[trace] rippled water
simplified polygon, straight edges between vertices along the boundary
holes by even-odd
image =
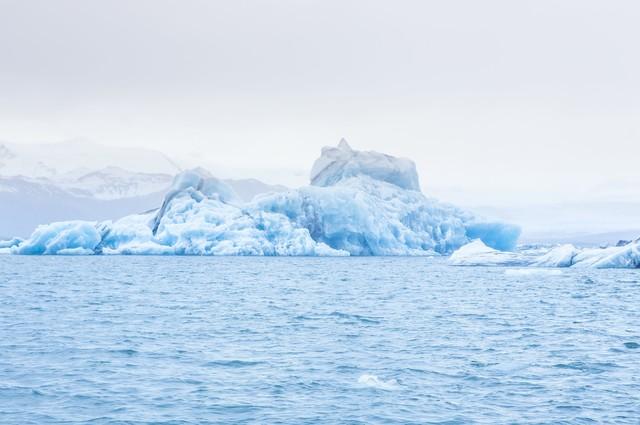
[[[640,423],[640,271],[630,270],[546,270],[448,267],[439,260],[419,258],[343,258],[57,257],[0,257],[0,424],[100,423],[279,423],[294,424],[317,423]]]

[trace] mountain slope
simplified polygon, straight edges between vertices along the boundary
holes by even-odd
[[[54,221],[75,219],[88,220],[106,220],[146,211],[157,207],[163,198],[165,192],[157,192],[129,198],[107,200],[76,196],[54,184],[34,181],[18,177],[8,178],[0,177],[0,237],[5,238],[16,236],[27,237],[37,225]]]
[[[0,175],[7,176],[21,175],[31,177],[54,177],[81,170],[85,173],[115,166],[134,172],[145,173],[157,173],[173,175],[181,171],[180,167],[165,155],[156,151],[138,148],[109,147],[80,140],[48,144],[16,144],[0,142]]]

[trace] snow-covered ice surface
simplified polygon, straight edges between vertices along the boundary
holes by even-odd
[[[311,173],[312,186],[258,196],[250,203],[242,202],[229,185],[200,169],[185,171],[177,176],[158,210],[125,217],[116,221],[99,222],[71,221],[39,226],[30,238],[3,249],[18,254],[170,254],[203,255],[304,255],[315,256],[338,255],[425,255],[448,254],[476,237],[495,249],[510,249],[515,246],[520,230],[516,225],[482,220],[466,211],[424,196],[420,191],[414,162],[374,152],[363,152],[352,150],[344,140],[336,148],[324,148]]]
[[[487,246],[480,240],[475,240],[455,251],[448,260],[451,265],[466,266],[504,266],[543,267],[571,267],[578,268],[583,267],[606,268],[640,268],[640,239],[625,245],[603,248],[577,248],[569,244],[546,248],[542,247],[535,249],[523,249],[512,252],[501,252]]]
[[[526,261],[524,257],[518,253],[512,252],[500,251],[492,248],[486,245],[479,239],[477,239],[455,251],[451,256],[449,260],[451,265],[470,266],[486,265],[497,266],[504,266],[525,265]]]

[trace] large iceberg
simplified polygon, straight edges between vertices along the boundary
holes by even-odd
[[[493,249],[506,250],[515,248],[520,229],[510,224],[482,220],[471,213],[427,197],[421,193],[415,166],[412,161],[378,153],[355,151],[343,139],[336,148],[323,148],[321,157],[315,162],[311,174],[311,186],[259,196],[249,203],[243,203],[230,186],[199,168],[178,174],[158,210],[101,223],[81,221],[55,223],[38,227],[31,237],[24,241],[18,241],[3,249],[16,254],[140,254],[215,255],[425,255],[448,254],[476,238]]]

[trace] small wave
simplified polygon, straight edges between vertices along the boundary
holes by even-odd
[[[109,353],[122,355],[129,356],[133,356],[138,354],[138,351],[137,351],[133,349],[113,349],[108,351],[111,352]]]
[[[395,379],[390,379],[386,381],[377,377],[376,375],[366,374],[362,374],[358,379],[358,383],[364,386],[384,390],[391,391],[399,389],[399,382]]]
[[[230,360],[215,360],[217,361],[211,361],[207,362],[204,366],[211,367],[229,367],[233,368],[248,367],[257,365],[263,363],[259,361]]]
[[[380,324],[379,318],[368,317],[360,315],[354,314],[344,313],[337,311],[335,311],[330,314],[330,316],[335,317],[342,319],[359,321],[359,322],[367,324]]]
[[[554,365],[555,368],[575,370],[578,371],[593,374],[599,374],[604,372],[610,369],[619,367],[617,364],[609,362],[588,363],[580,361],[575,361],[577,362],[563,363]]]
[[[528,269],[509,269],[505,270],[504,274],[510,276],[519,276],[540,275],[551,275],[555,276],[564,274],[561,270],[552,269],[534,268]]]

